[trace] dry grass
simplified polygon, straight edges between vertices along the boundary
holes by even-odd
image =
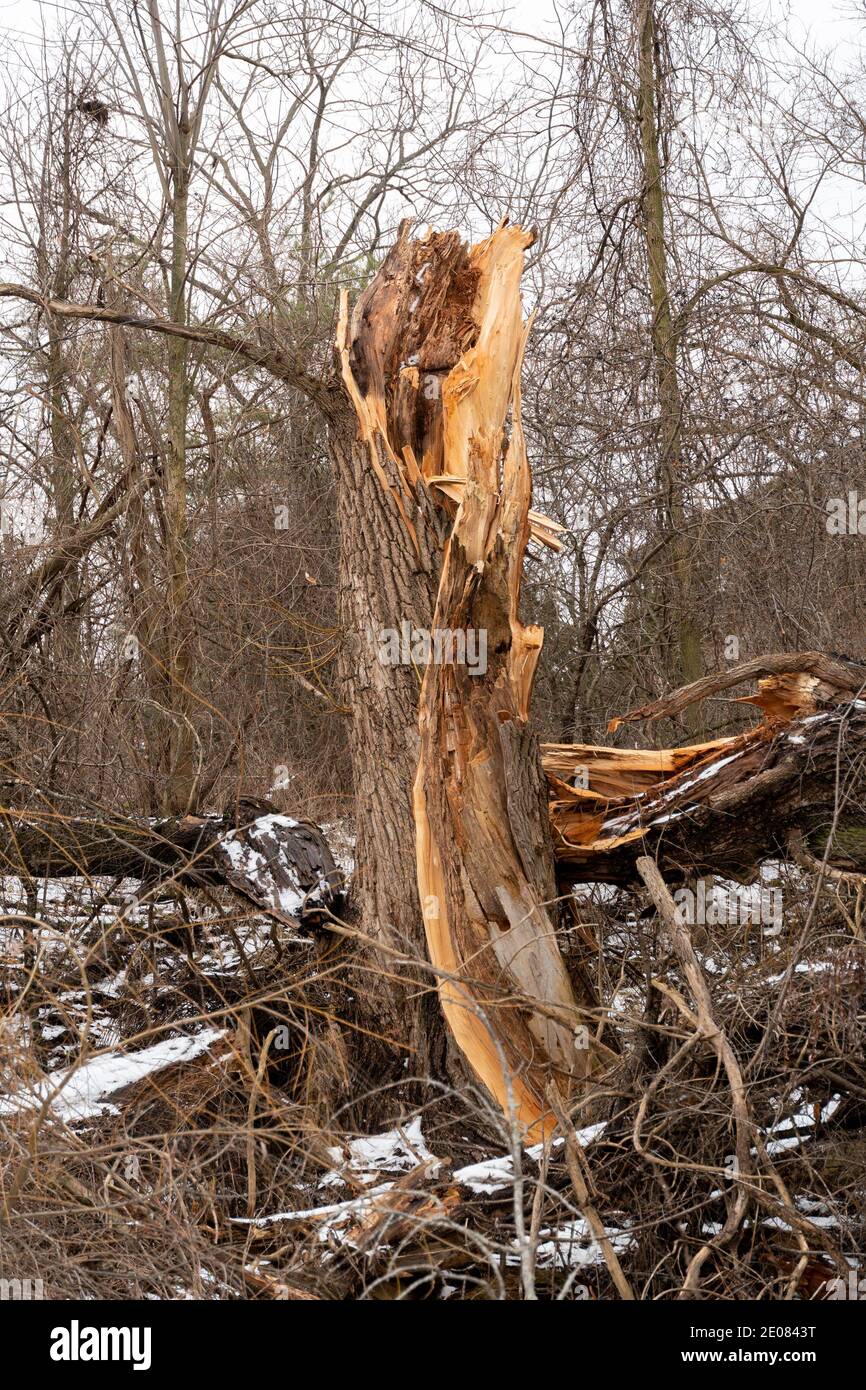
[[[3,1089],[8,1098],[3,1111],[2,1278],[40,1278],[51,1298],[603,1298],[618,1297],[606,1257],[584,1228],[588,1202],[611,1234],[624,1277],[638,1298],[675,1298],[701,1249],[699,1292],[709,1298],[821,1297],[828,1278],[863,1259],[866,1185],[866,951],[850,901],[822,891],[810,916],[810,884],[799,875],[784,886],[785,922],[776,938],[756,926],[715,926],[693,934],[716,1014],[743,1068],[755,1154],[743,1218],[722,1238],[734,1191],[731,1097],[710,1046],[695,1037],[676,999],[688,995],[641,896],[583,902],[567,953],[593,971],[623,1050],[621,1063],[572,1112],[577,1127],[605,1123],[579,1159],[587,1188],[580,1194],[561,1145],[527,1155],[480,1092],[414,1079],[401,1050],[360,1030],[364,1007],[353,948],[326,933],[292,934],[225,904],[197,908],[192,946],[168,905],[129,922],[115,895],[79,884],[40,912],[43,924],[25,960],[18,929],[4,931]],[[195,1037],[206,1027],[214,1033],[207,1048],[114,1089],[103,1112],[76,1120],[62,1100],[43,1102],[45,1074],[88,1065],[96,1055],[139,1053],[168,1038]],[[365,1177],[351,1140],[392,1125],[403,1126],[404,1160]],[[499,1157],[496,1191],[472,1190],[460,1168]],[[413,1149],[411,1117],[419,1117],[424,1147]],[[340,1210],[297,1218],[324,1206]]]

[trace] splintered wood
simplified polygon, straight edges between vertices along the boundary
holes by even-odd
[[[488,239],[468,249],[453,232],[410,242],[406,228],[376,279],[356,306],[350,325],[345,305],[338,339],[345,381],[373,467],[403,515],[412,540],[412,501],[416,486],[431,487],[454,522],[445,548],[432,631],[484,634],[486,661],[471,668],[460,661],[431,662],[425,669],[419,700],[420,756],[414,794],[418,885],[431,962],[439,971],[439,998],[454,1037],[480,1080],[525,1133],[537,1141],[556,1126],[544,1092],[553,1078],[567,1091],[574,1075],[586,1075],[596,1061],[590,1028],[585,1027],[556,942],[555,889],[544,786],[527,715],[543,631],[519,620],[522,563],[529,535],[558,548],[556,524],[530,511],[531,481],[521,425],[519,377],[525,337],[519,289],[525,250],[532,237],[520,228],[502,226]]]
[[[558,874],[561,885],[582,881],[637,882],[637,857],[651,851],[669,878],[712,872],[748,879],[762,858],[786,855],[791,834],[817,829],[837,802],[841,769],[852,768],[844,780],[848,798],[861,797],[862,775],[857,770],[866,707],[862,700],[866,669],[846,659],[808,652],[763,656],[719,674],[709,676],[609,723],[612,732],[625,722],[675,715],[694,702],[758,676],[758,691],[736,702],[757,706],[765,716],[759,724],[741,734],[704,743],[664,749],[617,749],[599,746],[551,744],[543,746],[542,759],[547,777]]]
[[[347,293],[342,296],[337,342],[344,384],[355,409],[372,466],[383,486],[392,494],[413,540],[415,530],[408,514],[417,483],[422,480],[453,518],[461,501],[468,470],[469,435],[459,436],[457,395],[470,387],[465,376],[454,375],[465,351],[479,344],[479,330],[486,323],[486,349],[491,359],[499,352],[503,333],[520,334],[519,279],[523,263],[498,272],[510,274],[509,292],[515,296],[518,317],[497,325],[488,312],[493,294],[497,308],[505,305],[507,298],[485,270],[485,250],[508,228],[476,247],[468,248],[456,232],[430,233],[419,239],[409,239],[409,223],[404,223],[397,241],[376,277],[358,300],[350,316]],[[529,511],[531,535],[550,548],[561,550],[561,526],[539,513]],[[443,405],[447,387],[450,405]]]

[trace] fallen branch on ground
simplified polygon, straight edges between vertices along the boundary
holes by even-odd
[[[175,885],[180,887],[227,886],[262,909],[287,921],[299,921],[341,907],[343,883],[323,834],[315,825],[272,812],[246,818],[232,814],[151,819],[110,816],[70,817],[55,811],[23,812],[0,807],[0,864],[4,873],[33,877],[108,876],[140,879],[144,887]]]

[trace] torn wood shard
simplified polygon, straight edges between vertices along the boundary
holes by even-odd
[[[443,1008],[460,1046],[487,1087],[530,1135],[540,1137],[552,1127],[544,1085],[554,1073],[568,1085],[575,1072],[587,1073],[593,1061],[591,1049],[575,1050],[575,1032],[581,1017],[555,938],[554,887],[546,868],[539,805],[538,761],[526,721],[542,633],[518,618],[523,558],[529,531],[530,476],[521,429],[519,379],[524,340],[519,291],[526,235],[518,228],[502,229],[472,253],[481,270],[477,302],[479,337],[443,383],[443,432],[448,471],[463,473],[465,484],[444,561],[433,626],[487,631],[488,668],[480,678],[455,665],[431,665],[425,673],[420,700],[421,753],[415,795],[419,887],[432,959],[450,973],[439,985]],[[507,411],[512,410],[511,438],[502,448]]]
[[[540,513],[530,509],[529,514],[530,534],[532,538],[558,552],[562,550],[562,542],[559,538],[567,529]],[[443,475],[427,479],[428,486],[441,492],[452,501],[459,504],[462,498],[462,488],[466,478],[450,475]]]
[[[612,733],[624,723],[676,715],[691,705],[748,680],[758,678],[759,694],[744,699],[761,707],[770,718],[791,718],[798,714],[814,712],[816,708],[852,698],[866,689],[866,666],[843,656],[811,651],[760,656],[723,672],[708,675],[672,693],[610,721],[607,729]]]

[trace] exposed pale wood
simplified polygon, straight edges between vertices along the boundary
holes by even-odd
[[[392,493],[411,537],[416,540],[409,512],[416,484],[422,478],[454,516],[467,475],[467,454],[457,435],[448,440],[446,421],[455,416],[455,397],[464,387],[456,365],[486,319],[483,297],[491,292],[488,284],[480,282],[477,256],[465,246],[457,233],[429,233],[416,240],[409,239],[410,222],[403,222],[398,239],[380,271],[349,314],[348,294],[342,294],[336,341],[344,385],[355,410],[372,467],[382,486]],[[536,540],[557,551],[562,526],[537,512],[530,511],[530,532]],[[443,410],[445,382],[452,396],[449,406]],[[494,337],[505,331],[505,324],[487,329]]]
[[[737,736],[669,749],[618,749],[584,745],[546,745],[543,750],[560,883],[587,881],[635,882],[637,856],[653,852],[669,878],[711,872],[749,878],[762,857],[786,855],[791,831],[811,832],[831,820],[841,784],[849,804],[862,784],[859,755],[863,747],[863,703],[856,698],[866,682],[866,668],[850,660],[817,652],[763,655],[724,672],[709,675],[609,723],[612,731],[627,721],[675,715],[697,701],[757,678],[758,691],[739,700],[762,709],[764,721]]]
[[[596,745],[568,744],[542,744],[542,760],[546,773],[566,781],[586,773],[588,784],[584,793],[588,801],[599,801],[618,796],[641,792],[692,766],[697,765],[735,744],[738,739],[724,738],[703,743],[667,749],[619,749]],[[568,789],[581,791],[580,787]]]
[[[529,533],[530,476],[520,421],[519,377],[524,340],[518,287],[528,235],[516,228],[503,228],[470,253],[478,271],[478,338],[443,382],[443,434],[447,472],[466,476],[444,563],[433,627],[487,631],[488,670],[473,676],[461,665],[429,665],[424,676],[420,704],[421,754],[415,792],[418,879],[432,961],[458,977],[440,984],[441,1003],[457,1041],[486,1087],[529,1135],[538,1139],[555,1125],[544,1090],[553,1075],[567,1088],[576,1073],[587,1074],[595,1059],[592,1049],[576,1051],[574,1031],[581,1017],[555,938],[556,917],[537,777],[537,756],[527,724],[533,677],[542,641],[542,630],[519,619],[523,557]],[[511,408],[512,434],[503,455],[504,425]]]
[[[786,721],[776,715],[737,737],[678,749],[624,750],[555,745],[544,751],[559,885],[584,881],[635,883],[637,856],[651,853],[668,879],[680,879],[696,874],[720,874],[745,881],[753,877],[762,858],[788,857],[791,831],[799,831],[822,855],[829,825],[835,827],[830,859],[843,857],[845,867],[866,868],[864,749],[866,745],[866,702],[837,692],[829,706]],[[578,766],[587,771],[588,788],[571,786],[566,778]],[[812,709],[811,691],[805,708]]]

